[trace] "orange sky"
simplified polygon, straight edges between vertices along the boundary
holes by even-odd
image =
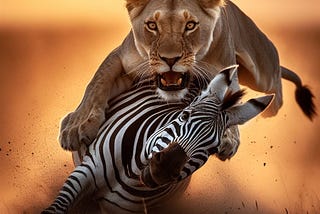
[[[53,1],[28,0],[22,1],[0,0],[0,164],[0,213],[37,213],[50,203],[70,171],[73,169],[70,153],[62,151],[57,140],[60,119],[68,112],[76,108],[81,99],[86,85],[106,55],[122,41],[129,29],[128,19],[123,0],[116,0],[91,1],[87,0],[67,1],[63,0]],[[183,209],[192,212],[206,213],[213,210],[241,213],[285,213],[285,208],[291,213],[298,212],[320,213],[320,186],[318,181],[320,177],[319,158],[320,147],[319,140],[320,121],[319,117],[312,123],[304,117],[294,101],[294,86],[284,80],[284,105],[277,117],[266,119],[260,117],[241,127],[242,143],[238,153],[230,162],[222,163],[213,157],[206,166],[195,174],[184,198]],[[320,91],[320,60],[320,17],[318,0],[309,0],[308,4],[297,0],[238,0],[234,2],[249,14],[277,46],[281,57],[281,62],[297,72],[306,84],[310,85],[315,95],[319,97]],[[317,97],[316,104],[319,110],[320,103]],[[255,209],[258,203],[259,210]]]
[[[73,1],[57,0],[56,1],[50,0],[45,1],[37,0],[20,0],[19,2],[10,0],[0,0],[0,22],[7,24],[28,23],[45,23],[49,22],[52,24],[63,23],[67,20],[73,22],[105,22],[108,17],[118,21],[123,18],[126,18],[125,1],[123,0],[100,0],[96,1],[82,0]],[[235,0],[234,2],[256,19],[266,22],[271,23],[275,20],[279,22],[290,24],[305,22],[320,23],[319,2],[318,0],[308,0],[306,3],[299,0],[259,0],[258,2],[255,0]]]

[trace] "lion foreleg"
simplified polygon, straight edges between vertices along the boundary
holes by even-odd
[[[118,54],[118,49],[115,49],[105,60],[101,65],[86,89],[84,97],[78,108],[73,112],[69,113],[63,120],[61,124],[60,135],[59,137],[61,146],[67,150],[77,150],[81,144],[89,145],[96,136],[101,125],[105,119],[105,111],[108,107],[108,101],[114,92],[112,92],[116,79],[123,73],[123,67]]]

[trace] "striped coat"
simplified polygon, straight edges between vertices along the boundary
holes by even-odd
[[[110,211],[110,213],[142,212],[149,207],[167,200],[171,197],[175,197],[173,193],[183,193],[189,182],[189,178],[180,183],[153,189],[147,187],[141,184],[139,177],[142,170],[148,162],[148,154],[146,154],[144,149],[147,138],[162,126],[175,118],[179,115],[183,108],[189,104],[199,91],[199,86],[193,86],[188,96],[183,102],[175,103],[168,103],[159,98],[156,94],[151,82],[145,81],[134,86],[129,91],[114,99],[109,104],[110,108],[107,115],[107,120],[100,129],[99,133],[95,141],[88,148],[82,148],[81,152],[73,154],[74,159],[77,166],[68,178],[54,203],[42,213],[64,213],[69,206],[78,206],[78,196],[85,188],[85,194],[93,194],[95,199],[104,210]]]
[[[74,155],[83,161],[76,167],[63,186],[58,196],[50,207],[42,213],[65,213],[80,200],[82,195],[90,196],[98,202],[103,212],[116,213],[140,213],[144,212],[154,205],[159,205],[183,193],[189,183],[190,175],[204,164],[211,154],[224,152],[229,140],[223,142],[223,136],[226,130],[238,124],[242,124],[255,116],[265,109],[272,100],[272,95],[250,100],[242,105],[236,105],[243,94],[241,90],[234,93],[227,93],[234,78],[237,67],[229,67],[219,73],[210,83],[207,89],[197,96],[199,86],[195,85],[191,86],[190,93],[184,102],[176,103],[166,103],[157,97],[151,84],[147,81],[139,84],[110,103],[110,108],[107,120],[100,130],[96,139],[88,148]],[[231,146],[231,151],[235,150]]]

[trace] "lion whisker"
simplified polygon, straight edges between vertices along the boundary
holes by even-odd
[[[149,71],[150,68],[149,63],[148,61],[144,61],[141,63],[133,69],[128,72],[127,71],[127,75],[133,75],[134,77],[134,81],[139,82],[142,80],[146,79],[146,77],[150,76]]]
[[[194,65],[193,67],[194,71],[194,75],[198,78],[203,79],[212,79],[210,73],[208,72],[209,71],[203,68],[198,65]]]

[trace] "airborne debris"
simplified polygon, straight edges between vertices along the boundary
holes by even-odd
[[[286,214],[289,214],[289,210],[288,212],[287,208],[285,208]]]

